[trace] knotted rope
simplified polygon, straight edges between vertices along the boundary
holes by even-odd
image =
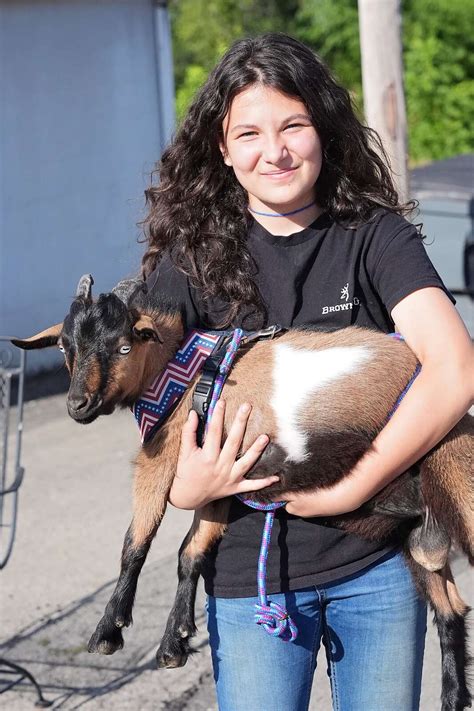
[[[286,609],[279,604],[268,600],[266,592],[266,567],[272,528],[276,510],[284,506],[286,502],[277,502],[269,504],[261,504],[245,498],[241,495],[236,496],[249,507],[266,512],[264,528],[261,543],[258,562],[257,584],[259,601],[255,606],[255,622],[263,627],[268,634],[279,637],[284,641],[294,641],[298,634],[297,628]]]

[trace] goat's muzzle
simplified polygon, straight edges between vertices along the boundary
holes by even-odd
[[[101,414],[109,414],[102,411],[103,399],[96,394],[92,395],[84,394],[77,396],[69,396],[67,400],[67,407],[69,415],[77,422],[84,424],[88,424],[96,419]]]

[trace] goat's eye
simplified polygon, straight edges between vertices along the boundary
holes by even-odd
[[[58,349],[63,353],[65,353],[65,349],[62,345],[58,344]]]
[[[124,355],[128,354],[131,350],[131,346],[129,345],[123,345],[118,349],[119,354]]]

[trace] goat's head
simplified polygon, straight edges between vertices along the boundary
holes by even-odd
[[[183,336],[183,325],[180,311],[164,307],[151,308],[148,302],[145,283],[138,279],[123,280],[109,293],[102,294],[94,301],[91,292],[93,281],[91,275],[84,275],[79,282],[75,298],[63,323],[58,324],[27,339],[12,339],[12,343],[21,348],[32,349],[57,345],[64,354],[65,362],[71,377],[71,383],[67,400],[68,412],[73,419],[84,424],[91,422],[102,414],[109,414],[118,406],[129,406],[136,400],[175,353]]]

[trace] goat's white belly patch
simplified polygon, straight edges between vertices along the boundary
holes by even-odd
[[[308,436],[298,428],[297,416],[300,411],[304,401],[312,392],[333,382],[345,375],[356,372],[360,366],[370,358],[370,348],[362,346],[336,347],[318,351],[298,349],[286,344],[275,345],[275,357],[273,375],[273,393],[270,403],[273,408],[278,430],[277,442],[287,452],[287,459],[300,463],[308,456],[307,443]]]

